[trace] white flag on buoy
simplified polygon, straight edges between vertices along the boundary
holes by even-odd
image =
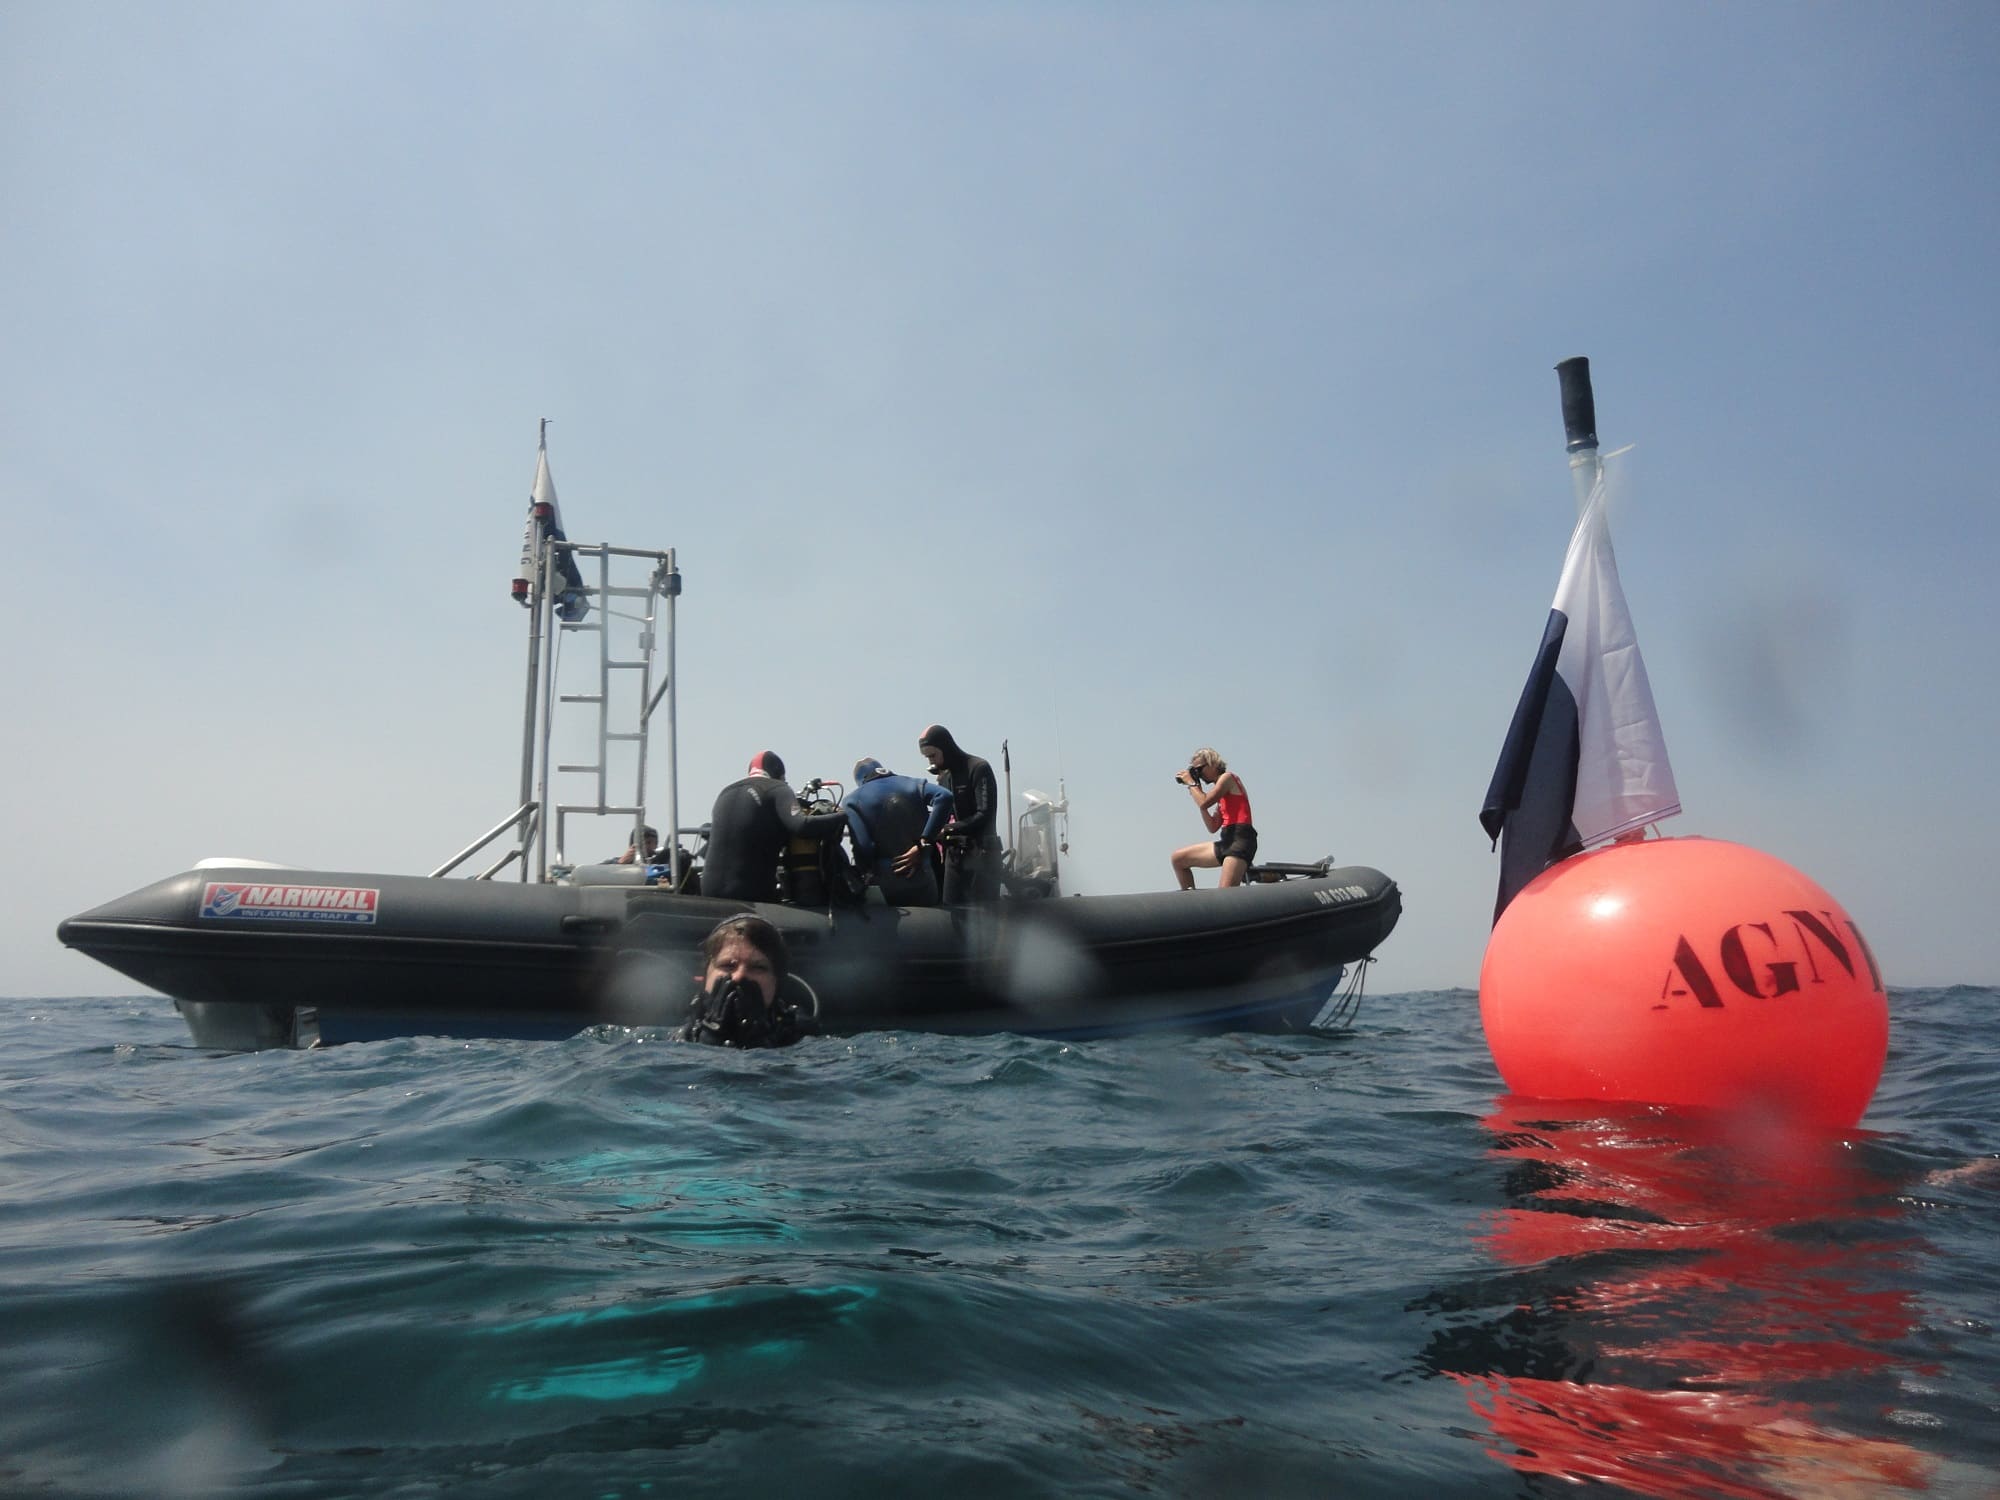
[[[1523,886],[1551,864],[1591,845],[1632,833],[1681,810],[1663,735],[1617,571],[1605,514],[1605,483],[1600,469],[1574,530],[1540,650],[1508,731],[1479,819],[1489,835],[1501,844],[1502,868],[1494,920]]]

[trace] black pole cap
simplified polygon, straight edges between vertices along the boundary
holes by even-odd
[[[1565,428],[1567,450],[1573,453],[1582,449],[1593,449],[1598,446],[1594,401],[1588,358],[1580,356],[1564,360],[1555,367],[1559,376],[1563,419]]]

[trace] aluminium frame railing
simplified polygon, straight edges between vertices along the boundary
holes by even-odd
[[[653,719],[665,705],[667,858],[678,861],[677,677],[674,642],[675,614],[682,583],[674,552],[570,541],[555,536],[551,518],[536,507],[519,800],[513,812],[430,874],[442,878],[512,831],[516,841],[475,878],[490,880],[518,861],[520,880],[546,881],[568,865],[567,838],[570,817],[629,817],[634,848],[646,823],[647,772]],[[563,637],[595,638],[594,691],[559,692]],[[577,707],[596,709],[584,744],[595,746],[594,759],[556,763],[555,721],[574,722]],[[629,746],[632,764],[629,799],[616,797],[613,748]],[[566,556],[579,566],[583,588],[565,589],[558,578],[559,560]],[[586,777],[586,796],[554,800],[559,778]],[[588,607],[574,620],[557,616],[558,596],[579,594]],[[665,661],[655,684],[655,669],[663,645]],[[643,570],[643,583],[628,581]]]

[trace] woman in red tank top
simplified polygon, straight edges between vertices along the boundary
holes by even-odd
[[[1203,747],[1194,752],[1187,770],[1176,774],[1176,780],[1188,788],[1209,832],[1219,835],[1213,842],[1192,844],[1174,851],[1171,863],[1181,890],[1195,888],[1193,871],[1198,868],[1221,868],[1220,887],[1240,886],[1248,877],[1258,844],[1246,788],[1212,747]]]

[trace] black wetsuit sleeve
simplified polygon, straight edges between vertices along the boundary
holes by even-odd
[[[808,814],[793,803],[779,810],[779,816],[789,836],[803,835],[823,840],[837,837],[848,825],[846,814],[838,810],[828,813]]]
[[[997,831],[998,793],[996,779],[989,764],[982,759],[974,759],[970,781],[968,806],[962,801],[956,806],[956,815],[969,834],[982,841],[995,837]]]

